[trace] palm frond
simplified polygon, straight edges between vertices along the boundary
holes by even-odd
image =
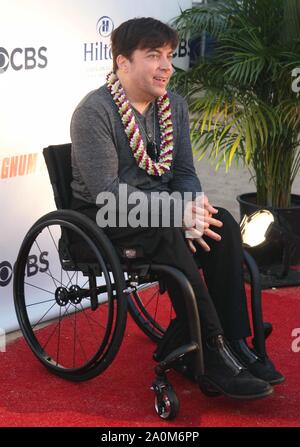
[[[198,36],[204,31],[217,38],[224,29],[228,18],[225,13],[225,10],[221,4],[209,4],[207,5],[201,5],[185,10],[176,18],[172,21],[172,25],[178,30],[180,37],[186,38],[190,36]]]
[[[188,36],[201,36],[205,31],[215,38],[214,51],[209,57],[200,57],[195,65],[187,72],[177,71],[172,81],[175,87],[188,99],[191,115],[191,138],[195,153],[201,159],[206,153],[218,168],[224,162],[227,170],[234,160],[246,164],[251,172],[255,172],[255,180],[258,190],[258,195],[264,204],[282,205],[288,199],[292,181],[300,168],[300,156],[296,149],[300,142],[300,112],[299,99],[292,88],[293,70],[300,66],[300,0],[228,0],[210,5],[206,5],[183,11],[175,23],[180,32]]]

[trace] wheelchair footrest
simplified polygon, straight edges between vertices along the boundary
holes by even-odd
[[[159,376],[163,375],[166,371],[173,367],[172,366],[186,355],[197,351],[199,348],[198,344],[194,343],[190,343],[182,346],[173,351],[169,354],[167,356],[164,360],[160,361],[158,365],[155,368],[155,373]]]

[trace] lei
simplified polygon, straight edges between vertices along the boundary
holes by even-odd
[[[135,159],[139,167],[144,170],[150,175],[160,176],[170,170],[173,156],[173,130],[171,108],[169,98],[167,93],[157,99],[158,113],[161,145],[160,146],[160,153],[158,162],[153,161],[146,151],[144,143],[130,103],[126,96],[125,92],[116,74],[112,72],[107,75],[107,86],[117,107],[132,151]]]

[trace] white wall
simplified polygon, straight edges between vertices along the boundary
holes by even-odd
[[[12,269],[21,243],[26,232],[36,219],[55,208],[48,176],[42,156],[42,148],[49,145],[69,142],[69,125],[72,112],[78,102],[87,92],[100,86],[104,82],[105,74],[111,69],[111,61],[109,57],[109,36],[100,36],[97,27],[98,20],[104,16],[108,16],[116,28],[122,21],[139,16],[152,16],[167,22],[179,13],[179,7],[184,9],[191,6],[192,0],[42,0],[0,0],[0,191],[1,213],[0,250],[0,328],[13,331],[17,326],[13,305],[12,288]],[[91,53],[84,54],[84,49],[90,51],[93,47],[94,53],[91,61]],[[180,64],[186,65],[187,58],[182,58]],[[94,58],[98,45],[98,61]]]

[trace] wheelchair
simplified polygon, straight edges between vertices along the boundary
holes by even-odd
[[[167,274],[178,286],[186,303],[188,316],[190,341],[172,352],[155,366],[155,378],[151,386],[155,396],[155,411],[163,419],[175,419],[179,409],[179,401],[166,373],[177,363],[183,362],[186,356],[194,355],[195,377],[203,394],[213,396],[220,394],[205,381],[200,324],[194,292],[185,274],[171,266],[146,262],[135,247],[126,249],[121,252],[115,247],[101,228],[93,221],[81,213],[70,209],[72,172],[71,167],[71,144],[46,147],[43,152],[53,190],[57,210],[49,213],[37,220],[27,233],[20,248],[14,271],[14,304],[21,331],[27,343],[38,360],[52,373],[70,381],[84,381],[94,378],[108,368],[118,353],[125,332],[128,310],[138,327],[154,342],[158,342],[163,336],[174,314],[164,283],[164,278]],[[261,358],[266,355],[265,340],[273,328],[262,320],[261,294],[258,269],[250,255],[244,251],[244,260],[251,277],[251,299],[254,336],[253,344]]]

